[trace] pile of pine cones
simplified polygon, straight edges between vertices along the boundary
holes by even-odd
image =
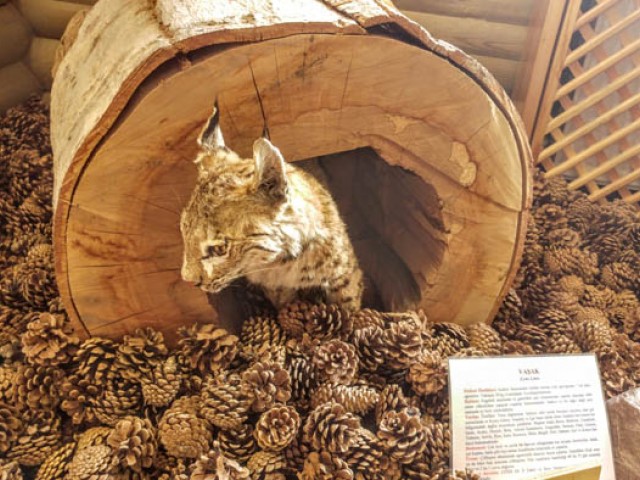
[[[568,192],[562,182],[536,182],[535,222],[529,230],[523,266],[492,327],[480,323],[465,328],[449,323],[432,323],[420,312],[386,313],[365,309],[349,317],[332,305],[297,302],[278,312],[258,303],[237,337],[212,325],[194,325],[180,329],[178,347],[169,350],[158,331],[143,329],[117,342],[99,337],[80,342],[70,329],[57,292],[53,271],[51,241],[51,161],[46,107],[36,98],[0,117],[0,316],[0,479],[156,479],[232,480],[237,479],[361,480],[394,479],[422,480],[479,479],[472,472],[449,472],[448,357],[511,354],[596,352],[601,362],[604,390],[610,397],[640,383],[640,325],[637,296],[640,286],[634,275],[640,258],[634,248],[640,238],[640,222],[636,210],[623,204],[594,205],[581,194]]]

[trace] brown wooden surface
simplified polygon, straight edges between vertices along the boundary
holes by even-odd
[[[117,336],[143,325],[152,325],[170,336],[177,325],[216,318],[203,293],[179,279],[182,246],[177,217],[193,186],[195,170],[191,161],[196,149],[195,137],[216,96],[220,99],[223,127],[229,144],[244,155],[263,128],[256,88],[260,91],[271,136],[290,162],[371,146],[386,162],[412,172],[416,180],[399,179],[394,187],[412,185],[416,202],[426,202],[423,208],[439,210],[442,224],[438,227],[410,201],[396,220],[393,204],[387,204],[383,219],[372,224],[381,240],[400,258],[420,291],[420,304],[433,319],[466,323],[491,319],[517,268],[530,196],[530,155],[520,123],[505,93],[485,69],[455,48],[436,42],[430,35],[382,2],[337,2],[330,6],[311,0],[296,0],[297,9],[243,12],[244,1],[230,4],[227,11],[173,2],[157,2],[158,11],[132,9],[125,0],[98,3],[83,22],[76,41],[60,64],[52,92],[52,133],[56,179],[55,245],[58,280],[62,296],[78,328],[97,334]],[[425,47],[366,33],[363,27],[394,21]],[[218,45],[186,54],[190,49],[210,43]],[[429,253],[429,245],[441,245],[438,255]],[[359,7],[354,19],[346,15]],[[380,175],[368,181],[374,186]],[[116,38],[136,39],[124,43]]]

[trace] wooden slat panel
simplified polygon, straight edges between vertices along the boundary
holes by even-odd
[[[429,13],[447,16],[483,19],[496,22],[523,25],[528,25],[532,5],[539,0],[394,0],[395,5],[402,10]]]
[[[640,69],[630,70],[627,74],[621,76],[616,80],[594,94],[588,97],[556,117],[549,123],[548,128],[549,130],[557,128],[566,123],[572,118],[588,109],[616,91],[626,85],[640,76]]]
[[[521,114],[529,137],[532,136],[535,125],[535,119],[538,112],[548,73],[555,52],[556,42],[566,9],[566,0],[539,0],[534,3],[532,10],[527,39],[522,61],[516,74],[514,88],[512,96],[518,110]]]
[[[608,28],[586,42],[567,56],[565,63],[567,65],[578,60],[596,47],[617,34],[640,18],[640,8],[624,18],[624,19]]]
[[[410,18],[419,23],[435,36],[455,45],[470,54],[509,59],[519,60],[522,56],[527,34],[527,26],[505,24],[472,18],[460,18],[410,11],[403,12]]]
[[[580,16],[577,20],[575,25],[575,29],[579,29],[588,23],[594,20],[603,13],[621,0],[601,0],[598,4]]]
[[[564,85],[558,90],[556,98],[566,95],[592,79],[601,73],[614,66],[640,49],[640,37],[637,40],[627,45],[620,50],[609,56],[604,60]]]

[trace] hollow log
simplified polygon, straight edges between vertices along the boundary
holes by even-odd
[[[171,340],[177,326],[195,321],[228,323],[225,296],[210,302],[205,293],[180,279],[182,247],[178,217],[195,183],[196,137],[216,97],[220,103],[222,127],[229,147],[246,156],[267,122],[272,141],[288,161],[323,169],[369,281],[371,302],[385,309],[423,308],[432,320],[465,323],[491,320],[516,273],[522,248],[531,193],[531,156],[519,117],[499,84],[477,61],[445,42],[440,42],[382,0],[315,0],[210,2],[206,0],[141,2],[102,0],[87,15],[58,67],[52,90],[51,127],[55,166],[54,242],[58,283],[63,300],[79,333],[117,337],[143,325],[160,329]]]

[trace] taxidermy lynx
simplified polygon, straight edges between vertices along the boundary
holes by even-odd
[[[265,138],[256,139],[253,146],[253,158],[244,159],[225,146],[219,123],[219,111],[216,105],[213,114],[204,127],[198,140],[200,151],[195,161],[198,169],[197,184],[188,203],[181,216],[181,230],[184,242],[183,279],[209,292],[217,292],[237,278],[244,277],[262,288],[275,307],[279,308],[296,298],[297,289],[319,289],[326,295],[326,302],[340,304],[347,312],[360,308],[362,292],[362,275],[344,224],[328,191],[312,176],[286,162],[278,149]]]

